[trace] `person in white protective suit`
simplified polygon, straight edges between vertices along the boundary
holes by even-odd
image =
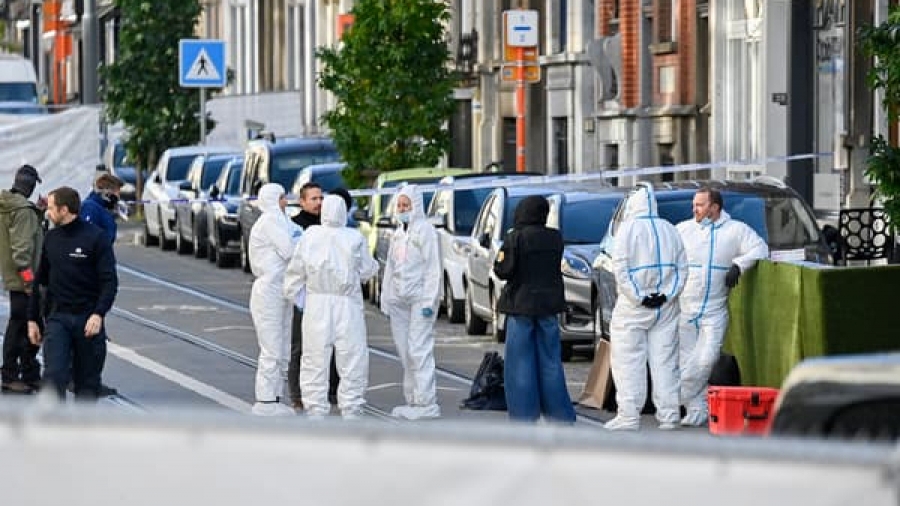
[[[434,227],[425,219],[423,197],[414,185],[402,187],[396,199],[396,216],[400,224],[391,237],[381,296],[381,309],[390,319],[392,335],[403,366],[403,389],[406,405],[394,407],[392,416],[413,420],[423,418],[435,418],[440,416],[440,408],[436,400],[435,359],[433,353],[434,341],[433,328],[437,315],[441,286],[441,268],[437,234]]]
[[[306,286],[305,311],[302,326],[304,339],[300,373],[302,399],[307,415],[314,418],[324,417],[330,410],[328,399],[328,370],[332,352],[336,354],[336,365],[341,379],[337,394],[338,406],[344,419],[360,418],[365,401],[364,395],[368,382],[368,351],[361,283],[377,273],[378,265],[369,252],[366,240],[358,230],[346,227],[348,211],[341,196],[329,195],[324,198],[321,213],[322,225],[308,228],[296,248],[285,275],[285,294],[289,294],[299,287]]]
[[[618,295],[610,321],[610,361],[613,378],[617,389],[616,398],[618,409],[617,416],[604,425],[609,430],[638,430],[640,426],[640,413],[647,396],[647,365],[649,361],[654,403],[660,430],[676,429],[680,418],[677,326],[679,315],[678,298],[684,288],[688,270],[684,247],[675,227],[657,215],[657,203],[649,185],[640,187],[627,201],[623,222],[616,234],[612,254],[613,267]]]
[[[284,299],[282,291],[282,280],[294,247],[294,237],[301,233],[300,228],[291,223],[284,211],[286,204],[284,188],[278,184],[266,184],[259,189],[258,206],[262,214],[252,227],[249,240],[249,260],[252,272],[256,278],[252,287],[250,299],[250,309],[260,349],[255,387],[256,404],[251,408],[254,415],[271,416],[295,414],[293,410],[280,402],[290,351],[290,326],[292,315],[291,301]]]
[[[693,219],[678,224],[677,228],[685,245],[690,268],[686,287],[680,300],[681,312],[679,327],[681,386],[681,402],[687,409],[682,425],[702,426],[708,419],[707,386],[710,374],[719,357],[728,323],[727,297],[730,289],[736,285],[741,274],[754,266],[758,260],[768,257],[768,247],[762,238],[748,225],[732,219],[723,209],[724,203],[719,191],[709,188],[701,188],[695,195],[693,201]]]

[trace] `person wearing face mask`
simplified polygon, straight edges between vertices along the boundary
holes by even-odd
[[[262,186],[258,195],[258,205],[262,214],[251,230],[249,241],[249,259],[252,272],[256,278],[252,287],[250,299],[251,316],[256,330],[260,350],[255,387],[256,402],[252,408],[252,414],[262,416],[276,416],[294,414],[293,410],[280,402],[283,389],[283,379],[287,371],[290,354],[291,338],[290,334],[293,303],[282,295],[282,281],[294,248],[294,238],[303,232],[283,213],[287,203],[282,185],[271,183]]]
[[[737,285],[740,276],[755,265],[758,260],[768,257],[768,247],[762,238],[746,224],[732,219],[723,209],[723,198],[718,190],[706,187],[697,191],[692,202],[694,218],[678,224],[677,228],[685,245],[689,266],[687,284],[680,299],[681,313],[678,332],[680,346],[681,402],[688,409],[681,425],[700,426],[707,422],[708,412],[706,389],[711,371],[719,357],[728,323],[727,297],[730,289]]]
[[[300,383],[303,405],[310,418],[321,418],[329,414],[328,389],[328,366],[333,353],[336,357],[336,363],[341,379],[337,394],[338,406],[344,419],[356,419],[362,415],[368,381],[368,351],[366,339],[365,309],[363,303],[361,283],[377,273],[378,265],[369,252],[365,238],[357,230],[346,227],[347,209],[341,197],[329,194],[323,201],[321,211],[322,226],[312,226],[305,231],[294,252],[284,276],[285,292],[291,292],[293,287],[306,287],[305,310],[307,316],[301,321],[304,340],[301,360]]]
[[[9,294],[9,316],[3,342],[2,391],[14,393],[30,393],[40,387],[41,366],[36,357],[40,348],[29,343],[27,329],[29,296],[32,291],[35,273],[37,269],[44,235],[41,223],[42,211],[29,200],[36,186],[41,180],[36,169],[27,164],[17,170],[11,189],[0,192],[0,267],[4,286]]]
[[[392,335],[403,366],[403,392],[406,404],[392,409],[392,416],[409,419],[436,418],[441,415],[436,396],[435,363],[433,352],[434,342],[433,328],[435,323],[440,296],[441,268],[436,229],[425,219],[423,197],[414,184],[400,188],[396,201],[396,216],[400,224],[391,237],[381,296],[381,309],[389,317]]]
[[[110,244],[114,244],[117,234],[117,226],[115,218],[121,189],[124,184],[122,180],[111,174],[105,173],[96,178],[93,190],[83,202],[80,213],[80,217],[83,221],[94,224],[102,229]]]

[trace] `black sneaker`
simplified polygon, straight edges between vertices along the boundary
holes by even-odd
[[[101,386],[98,393],[99,397],[106,397],[118,395],[117,389],[101,383]]]

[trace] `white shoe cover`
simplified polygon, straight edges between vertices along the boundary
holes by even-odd
[[[640,420],[637,418],[632,418],[617,416],[603,425],[606,430],[620,430],[637,431],[640,427]]]
[[[675,430],[679,428],[678,424],[674,422],[662,422],[658,425],[659,430],[668,431]]]
[[[256,402],[251,409],[251,414],[258,416],[265,416],[269,417],[278,416],[293,416],[297,414],[293,409],[279,402]]]
[[[706,424],[708,420],[707,414],[705,412],[697,410],[688,410],[687,414],[681,421],[681,425],[686,426],[691,426],[698,427],[702,426]]]
[[[430,419],[439,418],[441,414],[440,408],[436,403],[428,406],[404,406],[399,416],[408,420]]]
[[[411,406],[405,405],[400,405],[402,406],[397,406],[392,409],[390,415],[396,418],[405,418],[405,414],[407,410],[411,408]]]

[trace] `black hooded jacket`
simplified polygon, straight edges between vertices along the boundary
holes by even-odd
[[[505,314],[527,316],[550,316],[563,312],[565,308],[564,288],[560,266],[563,252],[563,243],[561,235],[557,230],[546,227],[546,220],[549,213],[549,202],[542,196],[529,196],[522,200],[515,210],[513,229],[506,237],[494,265],[494,271],[498,277],[507,281],[497,303],[499,311]]]
[[[295,224],[299,225],[304,230],[314,225],[321,225],[321,219],[320,215],[315,215],[304,210],[301,210],[298,214],[293,217],[292,220]]]

